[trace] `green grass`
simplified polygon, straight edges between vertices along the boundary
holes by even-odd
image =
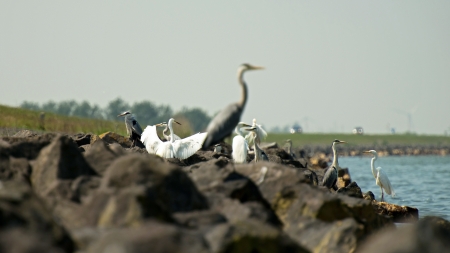
[[[72,134],[75,133],[90,133],[99,134],[110,131],[115,132],[122,135],[126,135],[126,130],[123,121],[110,121],[95,119],[88,119],[84,118],[63,116],[52,113],[45,113],[45,117],[43,121],[40,118],[41,112],[0,105],[0,130],[1,128],[0,135],[9,135],[9,133],[14,133],[14,130],[19,130],[23,129],[46,132],[59,132]]]
[[[365,135],[343,134],[339,133],[335,134],[316,133],[316,134],[311,133],[293,134],[286,133],[280,134],[279,133],[275,134],[269,133],[266,142],[276,142],[283,145],[284,140],[291,139],[294,147],[309,145],[330,145],[334,139],[342,140],[348,142],[348,145],[413,145],[411,144],[420,145],[450,145],[450,137],[445,136],[429,135],[401,134],[390,135],[386,134],[373,135],[363,134]]]

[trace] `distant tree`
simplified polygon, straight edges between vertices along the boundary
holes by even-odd
[[[183,107],[177,114],[177,115],[181,115],[183,116],[189,121],[193,131],[196,132],[200,132],[205,130],[211,119],[211,117],[209,117],[205,111],[199,108],[194,108],[190,109],[186,107]]]
[[[56,113],[57,111],[58,105],[53,101],[49,101],[45,103],[41,106],[41,109],[42,111]]]
[[[119,118],[116,116],[125,111],[131,110],[129,104],[122,99],[120,98],[118,98],[114,100],[109,102],[106,108],[104,109],[105,117],[110,120],[124,120]]]
[[[102,118],[101,112],[99,107],[96,105],[92,105],[88,102],[86,101],[84,101],[79,104],[75,105],[74,109],[73,107],[72,115],[75,116],[89,118]]]
[[[34,102],[25,101],[19,106],[22,108],[32,110],[36,110],[36,111],[40,110],[40,108],[39,104]]]
[[[66,100],[68,101],[63,101],[59,103],[56,113],[63,115],[71,116],[73,112],[73,111],[77,105],[77,102],[74,100]]]
[[[159,123],[158,120],[158,108],[151,102],[147,101],[144,101],[140,102],[135,102],[131,108],[131,111],[136,117],[138,121],[141,125],[143,127],[147,125],[153,125]]]
[[[168,120],[174,116],[173,113],[174,115],[173,111],[170,106],[166,105],[161,105],[157,107],[158,115],[157,119],[157,123],[164,122],[168,122]]]

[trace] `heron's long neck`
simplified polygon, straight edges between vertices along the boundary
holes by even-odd
[[[174,142],[174,135],[172,126],[172,122],[171,121],[168,125],[170,132],[170,138],[171,136],[170,141],[173,142]]]
[[[371,160],[371,170],[374,177],[376,179],[375,163],[375,161],[377,158],[375,155]]]
[[[338,169],[339,167],[337,153],[335,145],[335,144],[334,142],[332,146],[333,154],[333,160],[332,165]]]
[[[245,106],[247,99],[248,93],[247,86],[243,78],[244,70],[240,70],[238,74],[239,83],[240,83],[242,90],[242,94],[241,99],[239,103],[240,106],[243,107]]]
[[[163,129],[163,134],[166,139],[168,139],[169,135],[166,134],[168,130],[168,126],[167,124],[164,130]]]
[[[235,129],[235,133],[241,136],[243,136],[243,134],[240,129],[240,128],[239,124]]]

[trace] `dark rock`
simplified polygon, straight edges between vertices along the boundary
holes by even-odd
[[[2,137],[3,141],[7,142],[11,145],[7,149],[8,154],[14,157],[19,158],[25,158],[31,160],[36,158],[43,147],[47,146],[52,140],[56,135],[54,134],[45,134],[41,135],[34,135],[28,138],[22,137]]]
[[[149,252],[155,252],[176,253],[180,252],[195,253],[210,252],[199,233],[179,228],[175,226],[154,221],[149,221],[141,226],[132,228],[126,228],[116,229],[104,234],[88,248],[87,253],[99,253],[122,252],[144,253]]]
[[[332,252],[341,253],[354,252],[357,246],[358,242],[362,240],[364,233],[361,225],[351,218],[347,218],[342,220],[331,222],[326,222],[316,219],[304,217],[300,217],[297,224],[293,224],[285,228],[285,232],[298,243],[312,252]]]
[[[23,158],[16,158],[12,156],[8,156],[8,152],[4,152],[7,150],[0,150],[0,180],[3,181],[12,180],[16,180],[29,183],[30,181],[31,167],[27,159]]]
[[[356,182],[351,182],[350,184],[342,188],[340,188],[337,190],[337,194],[338,193],[344,194],[351,197],[362,198],[364,197],[360,188],[357,184]]]
[[[347,168],[343,168],[339,170],[338,171],[338,176],[337,183],[336,183],[339,189],[340,188],[347,187],[352,181],[350,176],[349,169]]]
[[[51,213],[50,213],[31,189],[29,185],[15,181],[8,181],[4,182],[0,181],[0,239],[0,247],[7,249],[0,252],[36,252],[34,251],[25,251],[27,248],[31,250],[33,245],[29,245],[29,243],[25,242],[27,238],[35,242],[39,241],[43,244],[38,243],[35,245],[36,249],[51,249],[58,252],[55,248],[61,249],[65,252],[73,252],[75,248],[73,242],[65,230],[54,221]],[[21,242],[14,236],[22,234],[25,237],[20,237]],[[24,243],[24,245],[18,246],[14,243]],[[11,251],[14,247],[18,251]]]
[[[226,217],[216,211],[210,210],[200,210],[202,211],[185,212],[173,213],[173,217],[177,224],[192,229],[197,228],[195,229],[206,227],[210,227],[222,223],[226,223],[227,221]]]
[[[254,219],[249,219],[233,223],[219,224],[205,234],[205,238],[211,252],[243,252],[247,253],[258,252],[311,252],[295,242],[278,229],[274,227]]]
[[[105,171],[112,162],[119,157],[125,154],[125,152],[120,146],[112,145],[108,146],[104,141],[100,140],[92,144],[88,150],[83,154],[86,160],[93,169],[98,175],[104,175]]]
[[[86,134],[82,133],[79,133],[72,136],[71,137],[76,144],[80,147],[84,145],[88,145],[91,144],[91,139],[93,136],[94,135],[90,133]]]
[[[70,180],[82,175],[96,175],[95,171],[90,166],[86,161],[76,145],[71,139],[66,136],[60,136],[62,135],[56,137],[49,145],[42,149],[32,166],[33,170],[32,171],[31,180],[33,187],[39,195],[43,196],[47,192],[50,185],[58,179],[65,180]]]
[[[120,144],[122,147],[127,148],[131,147],[132,143],[128,138],[120,135],[116,133],[111,132],[107,132],[100,135],[99,136],[100,139],[109,144],[116,143]],[[93,144],[92,141],[91,144]]]
[[[415,208],[407,206],[401,206],[385,202],[383,202],[373,201],[372,203],[377,213],[381,215],[385,215],[393,218],[393,221],[398,223],[413,222],[417,221],[419,217],[419,212],[417,208]]]
[[[363,196],[364,199],[371,201],[375,200],[375,198],[374,194],[370,191],[369,191],[363,194]]]
[[[370,237],[358,248],[357,252],[362,252],[366,253],[379,252],[392,253],[396,252],[413,253],[423,253],[446,252],[450,252],[450,222],[444,219],[437,217],[427,217],[420,220],[415,224],[401,227],[397,229],[390,229],[382,230]]]
[[[21,228],[14,228],[4,231],[0,231],[0,252],[5,253],[39,253],[43,252],[50,253],[56,253],[73,252],[71,251],[66,251],[54,245],[50,237],[41,232],[31,231]]]

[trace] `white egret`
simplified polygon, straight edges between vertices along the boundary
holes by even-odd
[[[168,141],[172,140],[171,139],[171,135],[168,135],[166,134],[169,129],[168,126],[169,125],[165,122],[161,122],[163,123],[156,124],[156,126],[161,127],[165,127],[165,128],[162,133],[163,133],[164,138]],[[178,135],[174,134],[173,133],[174,139],[175,140],[179,140],[181,139]],[[175,123],[180,124],[179,122],[175,121],[174,121]]]
[[[256,162],[264,160],[268,161],[269,160],[266,154],[260,149],[258,143],[260,142],[256,139],[258,139],[257,127],[252,127],[248,128],[245,128],[245,130],[249,131],[249,139],[253,144],[254,155],[255,155],[254,161]]]
[[[344,141],[342,141],[335,139],[332,144],[333,157],[333,161],[331,165],[327,170],[323,178],[322,185],[327,187],[328,189],[332,188],[336,190],[336,185],[338,174],[338,170],[340,170],[341,169],[338,162],[338,156],[337,154],[335,145],[338,144],[347,143]]]
[[[175,120],[172,118],[168,121],[168,125],[170,132],[171,136],[170,141],[162,142],[157,135],[156,126],[147,126],[142,135],[141,140],[144,143],[148,153],[155,154],[162,157],[167,158],[173,158],[186,159],[194,154],[201,148],[203,143],[207,136],[207,133],[198,133],[180,140],[174,140],[174,134],[172,125]]]
[[[249,148],[247,142],[243,136],[243,134],[241,130],[242,127],[251,127],[251,126],[243,122],[239,122],[236,127],[235,131],[237,135],[233,138],[232,145],[232,156],[235,163],[246,163],[247,161],[247,156]]]
[[[140,125],[137,121],[135,115],[131,114],[131,112],[127,111],[125,111],[117,116],[117,117],[124,116],[127,133],[132,143],[131,147],[135,146],[137,141],[140,139],[143,131]]]
[[[256,119],[253,119],[252,126],[253,127],[257,128],[256,129],[255,131],[257,135],[255,140],[257,141],[257,144],[260,144],[261,139],[265,139],[267,136],[267,132],[263,129],[261,125],[257,124],[256,123]],[[250,137],[250,133],[245,136],[245,137],[249,145],[250,146],[254,145],[253,144],[252,140],[254,139]]]
[[[255,66],[248,64],[242,64],[238,69],[237,75],[238,75],[239,84],[241,85],[242,93],[242,97],[240,101],[235,103],[230,104],[217,114],[210,122],[207,127],[206,132],[209,134],[203,145],[203,149],[205,149],[212,145],[222,141],[225,137],[230,136],[232,132],[239,122],[246,103],[247,102],[248,92],[247,86],[243,78],[244,72],[251,70],[257,70],[264,69],[263,67]]]
[[[376,184],[380,187],[381,191],[381,201],[384,201],[384,195],[383,190],[389,195],[395,196],[395,193],[389,179],[387,175],[382,169],[383,168],[379,167],[375,169],[375,161],[378,157],[377,151],[373,150],[368,150],[370,151],[365,151],[362,153],[368,153],[373,155],[373,157],[371,160],[371,167],[372,173],[376,181]]]

